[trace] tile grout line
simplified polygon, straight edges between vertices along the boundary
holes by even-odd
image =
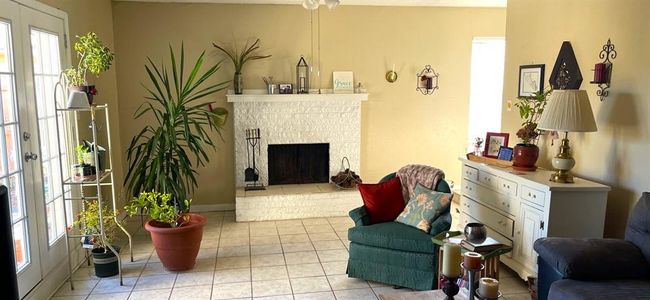
[[[314,244],[314,242],[308,232],[307,234],[308,238],[313,247],[320,266],[323,271],[323,273],[327,282],[328,282],[330,292],[331,292],[333,297],[336,299],[336,295],[335,294],[331,283],[328,276],[327,275],[322,264],[322,262]],[[328,226],[330,225],[329,222],[330,221],[326,219]]]

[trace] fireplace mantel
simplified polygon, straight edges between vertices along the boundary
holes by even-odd
[[[367,101],[369,94],[367,93],[339,94],[335,94],[328,90],[320,94],[316,93],[304,94],[266,94],[266,90],[245,90],[243,94],[238,95],[230,93],[226,95],[228,102],[236,103],[237,102],[292,102],[315,101]]]

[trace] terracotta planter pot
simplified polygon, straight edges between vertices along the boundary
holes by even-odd
[[[158,222],[151,220],[145,224],[145,229],[150,232],[153,244],[159,258],[163,265],[170,271],[180,271],[193,269],[197,255],[200,248],[204,226],[206,222],[206,218],[201,215],[189,213],[190,221],[181,227],[172,228],[167,224]]]
[[[513,169],[521,171],[535,171],[537,167],[535,165],[537,160],[539,156],[539,149],[536,145],[532,144],[517,144],[513,150]]]

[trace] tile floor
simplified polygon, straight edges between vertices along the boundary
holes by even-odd
[[[204,213],[208,218],[208,224],[205,229],[202,245],[195,268],[186,272],[169,272],[161,264],[154,250],[147,232],[141,229],[134,234],[134,262],[128,261],[128,254],[123,254],[124,285],[120,287],[118,278],[96,278],[92,267],[82,267],[73,274],[75,289],[71,290],[68,282],[51,298],[55,300],[70,299],[144,299],[148,300],[165,299],[190,299],[194,300],[227,299],[272,299],[276,300],[293,299],[349,299],[353,300],[376,299],[380,293],[410,291],[406,289],[397,290],[383,284],[350,278],[345,273],[348,254],[347,229],[354,224],[346,217],[242,223],[235,223],[233,212]],[[509,270],[504,270],[501,277],[502,289],[506,299],[529,299],[524,282],[520,280]]]

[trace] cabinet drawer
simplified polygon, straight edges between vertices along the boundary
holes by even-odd
[[[529,201],[542,207],[544,207],[545,203],[545,193],[529,187],[524,185],[522,185],[521,192],[521,198],[525,200]]]
[[[462,197],[461,201],[462,209],[465,212],[473,218],[478,220],[488,226],[507,237],[512,237],[513,235],[514,221],[511,219],[499,213],[494,210],[480,204],[466,197]]]
[[[463,165],[462,174],[463,172],[463,178],[474,181],[477,181],[478,179],[478,170],[475,168],[465,165]]]
[[[493,230],[488,230],[488,236],[495,239],[496,240],[503,244],[508,246],[513,247],[513,241],[510,239],[498,233]],[[503,255],[510,258],[513,258],[513,251],[511,251]]]
[[[498,187],[499,191],[511,197],[516,197],[517,195],[517,183],[514,182],[503,178],[499,178]]]
[[[514,210],[511,209],[517,206],[511,205],[511,199],[507,195],[501,194],[478,184],[465,180],[462,187],[463,189],[463,195],[470,198],[475,201],[492,207],[507,213],[513,214]]]
[[[498,185],[498,177],[494,175],[484,171],[479,171],[479,182],[490,188],[495,189],[497,189]]]

